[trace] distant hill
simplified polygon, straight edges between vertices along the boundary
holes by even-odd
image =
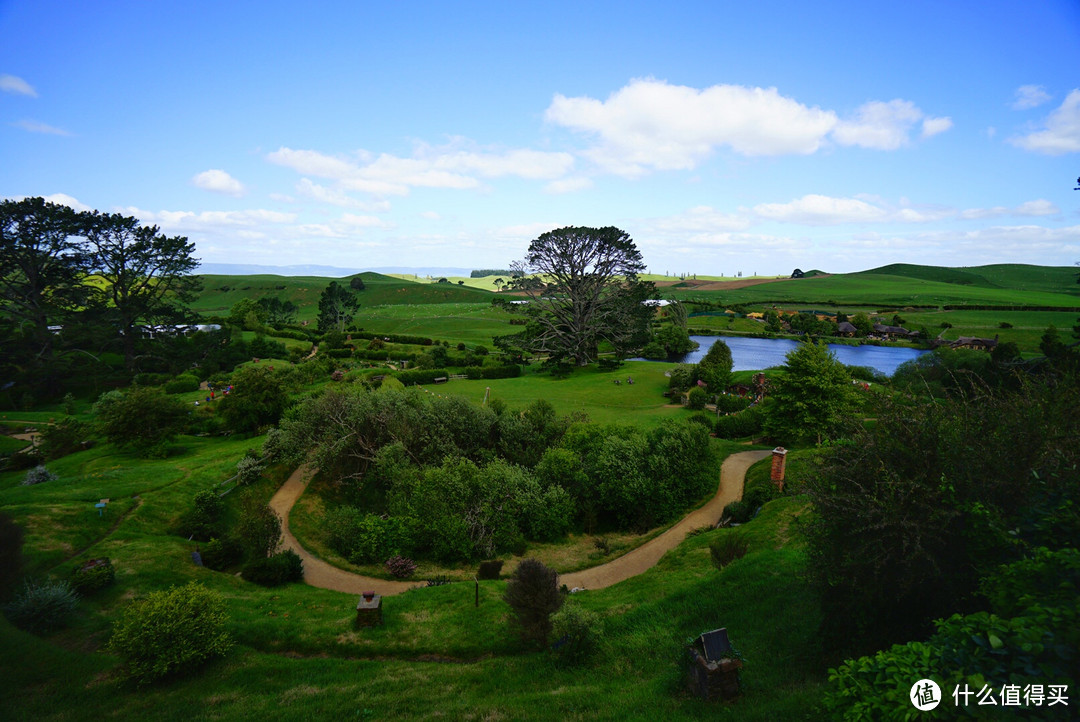
[[[1080,295],[1080,285],[1076,283],[1078,269],[1071,267],[1052,267],[1021,264],[999,264],[958,268],[927,266],[911,264],[892,264],[849,275],[886,275],[906,277],[919,280],[980,287],[1030,291],[1042,291]]]
[[[242,298],[258,299],[269,295],[291,301],[300,308],[299,320],[312,320],[316,317],[319,297],[330,282],[341,277],[311,276],[283,276],[267,274],[252,275],[203,275],[203,288],[195,302],[190,305],[196,312],[206,315],[224,315]],[[358,293],[361,307],[408,304],[431,304],[473,302],[488,303],[494,294],[488,291],[450,283],[444,284],[403,280],[372,272],[359,273],[366,287]]]
[[[406,267],[347,268],[319,265],[299,265],[277,266],[245,264],[202,263],[197,273],[213,275],[260,275],[299,276],[341,278],[365,271],[369,271],[382,274],[397,273],[424,276],[468,276],[472,269],[464,268],[425,267],[421,268]]]

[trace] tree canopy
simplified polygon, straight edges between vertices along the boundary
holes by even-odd
[[[332,281],[322,293],[319,302],[318,327],[320,331],[327,331],[336,330],[342,333],[346,326],[352,319],[360,305],[354,293],[348,288],[338,285],[336,281]]]
[[[530,296],[530,327],[519,338],[522,346],[532,353],[544,354],[557,361],[571,361],[580,367],[596,359],[600,342],[608,342],[619,352],[643,345],[648,341],[648,325],[654,310],[641,304],[655,292],[652,283],[639,281],[638,274],[646,270],[641,254],[627,233],[617,228],[566,227],[542,234],[530,244],[525,260],[517,266],[534,276],[515,279],[512,283]]]
[[[785,373],[776,390],[770,395],[766,408],[765,431],[778,440],[797,443],[817,441],[833,436],[848,419],[853,402],[849,373],[826,346],[809,343],[801,343],[786,356]]]

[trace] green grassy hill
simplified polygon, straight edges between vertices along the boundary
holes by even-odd
[[[294,303],[300,308],[299,319],[313,320],[317,315],[317,305],[322,292],[332,280],[344,286],[350,282],[348,278],[340,279],[308,276],[290,277],[271,275],[203,275],[203,291],[191,307],[203,315],[227,315],[230,308],[242,298],[260,299],[272,295]],[[472,302],[488,303],[493,294],[484,290],[449,283],[445,284],[409,281],[369,272],[359,274],[366,288],[359,292],[361,308],[385,305],[415,305]]]
[[[961,285],[972,285],[987,288],[997,288],[1021,291],[1040,291],[1080,296],[1080,286],[1077,282],[1077,269],[1068,267],[1049,267],[1020,264],[1004,264],[959,268],[951,268],[903,264],[891,264],[851,275],[864,275],[868,274],[906,277],[923,281],[930,281]]]

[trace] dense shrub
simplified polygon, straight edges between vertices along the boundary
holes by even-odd
[[[480,563],[478,571],[478,579],[483,580],[495,580],[499,579],[504,562],[500,559],[484,561]]]
[[[4,609],[5,615],[15,626],[34,634],[46,634],[65,625],[69,616],[74,612],[78,604],[78,597],[69,582],[62,580],[38,583],[31,581],[26,582],[23,588]]]
[[[212,489],[205,489],[196,493],[193,498],[192,507],[181,516],[177,529],[177,535],[203,541],[222,534],[222,516],[224,508],[224,502],[217,492]]]
[[[201,557],[204,566],[215,571],[222,571],[234,567],[242,562],[244,554],[243,546],[238,538],[234,536],[228,535],[221,538],[213,537],[201,547]]]
[[[331,546],[354,564],[376,563],[385,560],[401,551],[406,545],[406,535],[401,521],[396,518],[383,518],[377,515],[366,513],[357,507],[343,506],[329,512],[325,519],[325,527],[329,536]]]
[[[71,578],[71,586],[79,595],[86,597],[112,584],[115,579],[115,569],[109,558],[90,559],[74,571]]]
[[[167,451],[167,443],[185,428],[188,421],[188,408],[178,400],[153,387],[134,387],[125,392],[112,391],[102,395],[93,407],[96,421],[103,433],[109,441],[123,448],[130,448],[140,455],[156,457],[164,456]]]
[[[399,555],[394,555],[384,563],[388,570],[394,577],[402,579],[411,577],[418,567],[410,558]]]
[[[0,512],[0,600],[7,599],[21,573],[22,559],[23,529],[6,514]]]
[[[758,507],[753,505],[746,500],[737,500],[725,506],[722,517],[731,522],[741,524],[748,522],[755,514]]]
[[[715,428],[716,435],[721,438],[733,439],[759,435],[763,429],[764,417],[759,406],[753,406],[739,413],[725,416],[720,416],[716,419]]]
[[[287,583],[302,580],[303,576],[302,560],[297,553],[291,550],[286,550],[265,558],[258,558],[248,562],[244,567],[241,573],[245,580],[264,586],[277,586]]]
[[[551,618],[553,643],[552,649],[559,663],[564,666],[574,666],[586,662],[598,649],[601,636],[601,620],[598,614],[573,603],[567,603]]]
[[[722,569],[727,565],[746,555],[748,548],[748,543],[744,537],[736,533],[728,532],[721,535],[711,541],[709,545],[711,557],[714,564],[718,569]]]
[[[726,393],[721,393],[716,398],[716,403],[719,413],[724,414],[736,413],[742,411],[748,407],[752,401],[750,397]]]
[[[27,472],[21,484],[25,486],[34,485],[54,481],[60,477],[50,471],[43,465],[38,465]]]
[[[236,468],[237,472],[236,477],[236,483],[240,486],[245,486],[253,483],[259,479],[264,471],[265,465],[261,458],[255,452],[249,452],[237,463]]]
[[[403,385],[407,386],[420,384],[425,385],[433,384],[436,378],[449,378],[449,371],[445,368],[432,368],[428,369],[420,369],[400,371],[393,374]]]
[[[166,394],[177,394],[190,392],[199,390],[200,386],[200,382],[194,375],[188,374],[182,374],[174,379],[167,381],[164,386]]]
[[[705,390],[699,387],[694,387],[689,391],[687,399],[687,408],[691,410],[700,410],[704,408],[708,399],[708,395]]]
[[[124,659],[130,676],[142,684],[147,684],[226,653],[233,643],[225,627],[227,619],[224,602],[220,595],[193,581],[185,586],[150,593],[145,599],[130,606],[115,626],[108,647]]]
[[[90,425],[79,421],[73,418],[66,418],[58,423],[44,427],[41,432],[41,453],[47,460],[53,460],[82,449],[86,447],[92,431]]]
[[[232,376],[231,382],[234,388],[229,395],[221,399],[219,406],[219,412],[231,430],[241,432],[255,432],[261,428],[277,424],[288,405],[287,387],[283,379],[283,373],[278,373],[265,366],[249,366],[241,369]]]
[[[558,587],[558,575],[554,570],[549,568],[537,559],[530,558],[521,561],[511,576],[504,594],[504,599],[511,608],[511,622],[522,640],[542,647],[546,645],[552,626],[551,615],[560,609],[564,601],[563,596]]]
[[[236,530],[244,546],[247,557],[254,560],[268,557],[276,551],[281,542],[281,520],[273,510],[255,496],[248,496],[243,502]]]

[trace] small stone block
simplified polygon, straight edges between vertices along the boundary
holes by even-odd
[[[369,599],[361,596],[357,605],[357,614],[355,622],[355,626],[360,627],[373,627],[382,625],[382,599],[381,595],[375,595]]]

